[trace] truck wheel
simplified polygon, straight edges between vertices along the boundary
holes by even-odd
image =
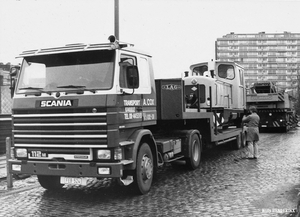
[[[191,138],[191,144],[189,146],[191,153],[191,157],[190,157],[186,159],[186,163],[189,169],[195,170],[195,169],[199,167],[201,158],[201,145],[199,137],[197,134],[193,134]]]
[[[137,193],[142,194],[146,194],[150,189],[152,184],[154,173],[153,157],[152,152],[149,146],[145,141],[141,146],[138,152],[137,159],[137,165],[134,177],[134,186]]]
[[[50,176],[42,175],[38,175],[38,180],[41,186],[46,189],[50,190],[54,190],[61,189],[64,185],[60,183],[60,176]]]

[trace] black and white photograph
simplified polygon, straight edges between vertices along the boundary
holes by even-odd
[[[0,217],[72,217],[76,216],[109,217],[300,217],[300,23],[300,0],[0,0]]]

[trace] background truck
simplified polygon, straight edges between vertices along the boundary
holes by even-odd
[[[13,131],[12,144],[15,158],[9,161],[10,171],[15,174],[28,174],[37,175],[39,183],[46,189],[60,189],[65,184],[86,184],[87,177],[102,178],[117,178],[120,184],[131,185],[139,194],[145,194],[150,190],[155,172],[159,166],[179,160],[184,160],[188,168],[195,169],[199,167],[203,148],[209,145],[217,145],[230,142],[237,148],[241,147],[244,139],[241,121],[246,106],[243,68],[232,62],[218,61],[194,64],[184,78],[166,79],[155,80],[150,54],[135,50],[131,44],[117,42],[114,37],[110,37],[110,43],[96,44],[73,44],[60,47],[26,51],[21,54],[23,61],[20,71],[14,68],[10,74],[15,76],[12,83],[13,95],[13,106],[12,111]]]
[[[247,94],[247,107],[253,105],[257,107],[258,113],[260,117],[260,130],[278,130],[287,132],[290,129],[294,127],[298,124],[297,116],[294,110],[294,103],[295,99],[283,90],[279,91],[273,82],[269,81],[258,81],[251,86]]]

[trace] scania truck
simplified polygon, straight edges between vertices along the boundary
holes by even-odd
[[[238,149],[244,142],[244,138],[241,121],[246,105],[245,86],[242,67],[233,62],[213,61],[193,64],[184,77],[169,79],[154,79],[151,55],[136,49],[132,44],[119,42],[112,36],[108,43],[90,44],[70,44],[65,46],[25,51],[20,56],[23,60],[20,70],[13,68],[11,72],[13,105],[12,112],[12,145],[15,157],[9,160],[10,173],[36,175],[41,186],[47,189],[60,189],[66,184],[78,184],[85,185],[87,178],[117,178],[121,184],[132,186],[140,194],[145,194],[150,190],[156,170],[164,164],[182,160],[189,169],[197,169],[200,165],[202,150],[207,146],[230,143]]]

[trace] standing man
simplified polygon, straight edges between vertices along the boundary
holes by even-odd
[[[250,109],[250,115],[246,116],[245,114],[242,120],[242,122],[247,124],[247,133],[246,140],[248,144],[247,146],[248,152],[248,159],[257,159],[258,155],[258,151],[259,131],[259,124],[260,118],[257,114],[257,110],[255,106],[250,106],[249,111]]]

